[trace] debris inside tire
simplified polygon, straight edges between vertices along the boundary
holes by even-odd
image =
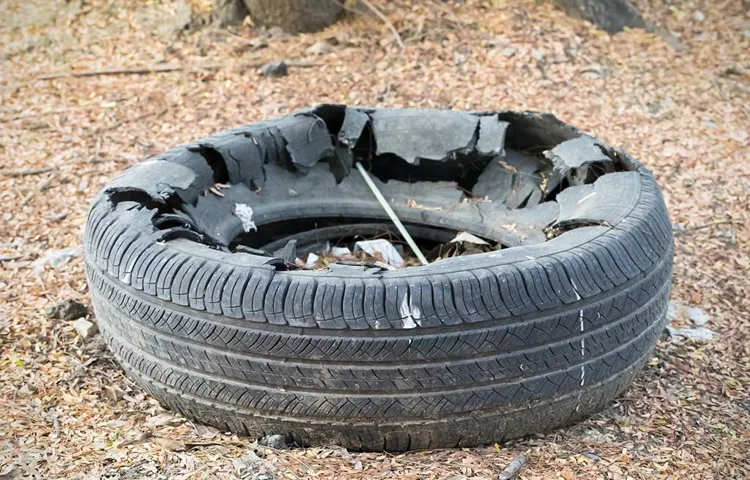
[[[323,105],[230,130],[175,149],[130,168],[103,189],[92,205],[85,235],[86,269],[99,329],[126,372],[164,405],[200,422],[258,438],[278,435],[296,445],[337,443],[349,449],[394,451],[480,445],[545,431],[595,413],[626,388],[648,358],[665,325],[673,256],[671,221],[653,176],[635,159],[546,114],[507,111],[474,113],[417,109],[376,109]],[[355,168],[359,162],[429,263],[423,266]]]

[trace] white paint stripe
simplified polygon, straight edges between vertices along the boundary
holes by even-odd
[[[593,192],[580,199],[577,203],[577,204],[581,205],[580,204],[596,194],[598,192]]]
[[[584,387],[585,381],[585,364],[581,365],[580,381],[580,385]],[[579,312],[580,332],[583,333],[584,331],[584,322],[583,311],[582,308]],[[581,357],[583,362],[585,355],[585,338],[582,337],[580,342],[581,346]]]

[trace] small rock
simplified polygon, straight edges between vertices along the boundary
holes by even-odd
[[[671,322],[681,317],[683,318],[688,317],[696,326],[703,326],[710,322],[710,316],[698,307],[689,306],[676,301],[670,301],[668,306],[667,315],[669,322]]]
[[[317,55],[322,55],[330,53],[333,51],[333,47],[329,42],[325,41],[319,41],[314,44],[306,50],[306,54]]]
[[[275,38],[286,38],[291,36],[291,35],[285,32],[281,27],[275,26],[270,28],[265,32],[268,37]]]
[[[75,329],[82,338],[89,338],[95,335],[98,331],[97,325],[85,319],[80,318],[71,323]]]
[[[536,60],[540,62],[544,60],[545,56],[544,52],[543,51],[534,49],[532,52],[532,57]]]
[[[667,326],[667,331],[674,341],[679,342],[683,340],[704,341],[712,341],[715,337],[715,333],[711,330],[705,327],[691,328],[675,328]]]
[[[509,58],[511,58],[516,55],[516,49],[512,47],[508,47],[503,50],[503,55],[504,55]]]
[[[695,325],[702,326],[706,324],[710,321],[710,317],[701,309],[697,307],[688,307],[688,313],[689,317]]]
[[[674,234],[678,235],[686,233],[688,229],[686,225],[676,222],[672,224],[672,229]]]
[[[145,422],[145,426],[154,428],[164,426],[176,426],[181,424],[186,421],[183,417],[178,417],[171,413],[161,413],[154,416],[149,417]]]
[[[498,47],[504,47],[509,46],[511,42],[507,39],[502,37],[496,37],[489,39],[486,45],[491,48]]]
[[[265,48],[268,46],[268,42],[263,38],[259,37],[256,37],[248,42],[248,45],[254,49],[260,49]]]
[[[588,452],[583,452],[581,455],[591,460],[596,461],[596,462],[601,461],[601,457],[595,454]]]
[[[233,49],[236,54],[243,54],[248,51],[258,50],[267,47],[268,43],[266,39],[262,37],[257,37],[237,46]]]
[[[454,475],[450,477],[446,480],[468,480],[468,477],[465,475]]]
[[[281,477],[271,463],[261,458],[253,451],[248,451],[245,457],[241,459],[232,461],[236,477],[245,480],[274,480]]]
[[[46,311],[47,318],[68,321],[75,320],[79,318],[84,317],[88,314],[88,307],[83,303],[70,299],[59,303],[53,306]]]
[[[719,125],[712,121],[704,121],[703,124],[705,127],[711,130],[715,130],[719,129]]]
[[[279,450],[288,448],[287,447],[284,435],[275,434],[277,435],[272,435],[261,438],[259,444],[267,447]]]
[[[596,429],[589,429],[581,433],[582,438],[588,441],[592,441],[602,443],[608,443],[615,440],[615,436],[609,433],[604,433]]]
[[[58,249],[51,249],[46,251],[43,256],[32,262],[32,270],[37,277],[42,274],[47,264],[51,265],[53,268],[58,269],[68,263],[73,258],[79,256],[79,249],[71,246],[70,248]]]
[[[288,75],[288,67],[286,63],[282,61],[273,61],[268,63],[267,63],[261,68],[260,72],[262,76],[269,77],[282,77]]]
[[[705,15],[702,11],[698,10],[696,11],[695,11],[693,16],[696,21],[701,22],[705,20]]]

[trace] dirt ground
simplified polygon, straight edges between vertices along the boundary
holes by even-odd
[[[405,45],[403,52],[385,22],[361,10],[347,12],[345,18],[324,32],[296,37],[266,36],[249,24],[228,31],[200,25],[208,3],[91,0],[47,1],[0,0],[0,431],[0,478],[183,479],[224,478],[381,478],[432,479],[495,478],[515,456],[525,451],[529,462],[521,479],[628,478],[750,478],[750,195],[750,15],[740,0],[638,1],[647,17],[672,32],[686,48],[677,50],[656,35],[634,30],[611,36],[533,0],[402,1],[374,2],[387,14]],[[71,323],[45,317],[46,308],[66,299],[89,302],[79,245],[89,202],[110,177],[134,163],[177,144],[220,130],[323,101],[372,106],[417,106],[475,110],[522,109],[548,111],[628,151],[652,168],[666,195],[676,233],[675,300],[700,308],[711,318],[707,325],[718,337],[707,342],[677,341],[665,335],[650,362],[633,386],[606,411],[582,423],[544,435],[486,448],[414,452],[400,455],[350,453],[335,446],[274,451],[249,440],[196,425],[163,410],[124,376],[97,336],[82,339]],[[259,65],[278,58],[290,60],[289,76],[269,79],[258,74]],[[43,262],[45,251],[74,247],[74,258],[57,268]],[[110,74],[105,69],[175,66],[172,72]],[[64,74],[89,70],[95,75],[75,77]],[[331,46],[307,49],[323,39]],[[676,326],[691,326],[681,316]]]

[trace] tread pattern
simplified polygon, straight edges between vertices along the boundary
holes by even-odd
[[[303,275],[229,263],[155,242],[100,198],[92,206],[85,236],[86,270],[96,313],[105,338],[126,371],[165,405],[204,423],[253,436],[280,432],[301,445],[334,441],[350,449],[395,450],[478,445],[554,428],[597,411],[624,389],[647,360],[663,328],[671,282],[673,246],[670,220],[654,179],[639,166],[642,186],[636,205],[623,222],[565,250],[511,262],[477,262],[475,268],[403,277]],[[420,314],[404,319],[404,306]]]

